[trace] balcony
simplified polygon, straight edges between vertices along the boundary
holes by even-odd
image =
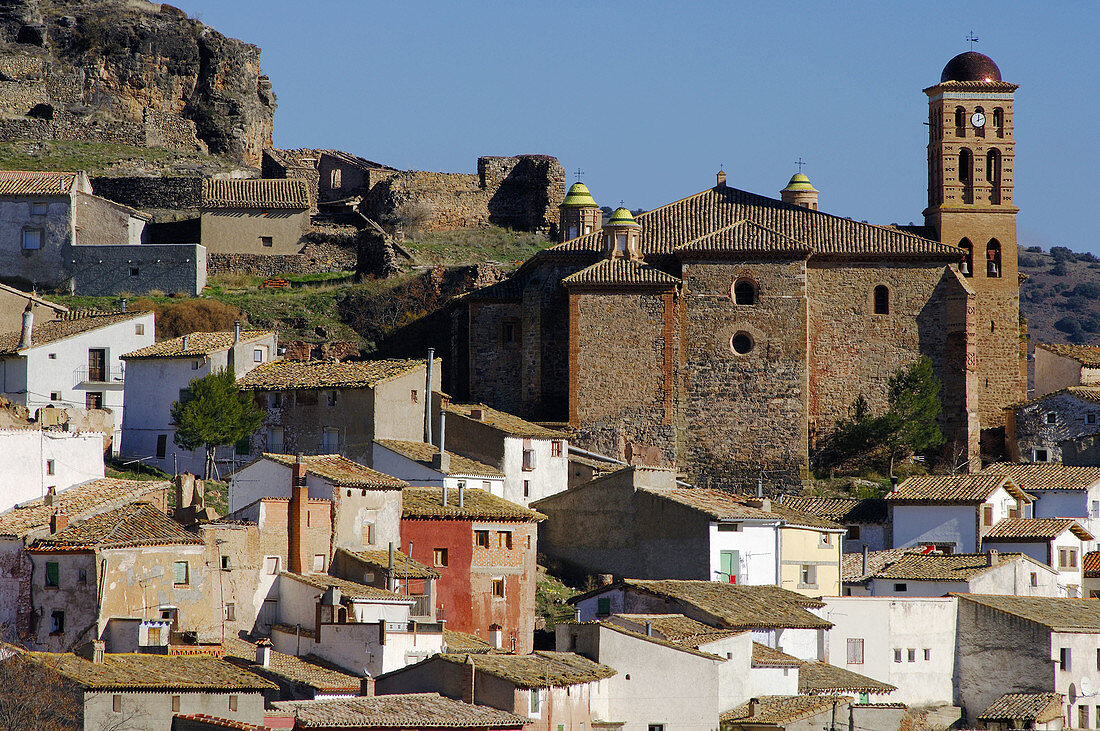
[[[406,598],[416,601],[410,609],[410,616],[416,618],[433,617],[433,597],[430,595],[409,595]]]
[[[122,387],[124,383],[124,366],[118,366],[110,368],[106,367],[99,368],[85,367],[79,368],[74,371],[74,387],[91,386],[101,387],[110,386]]]

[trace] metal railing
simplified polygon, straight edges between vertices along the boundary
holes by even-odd
[[[432,614],[433,597],[426,595],[411,595],[407,597],[416,601],[410,609],[410,616],[417,617],[430,617]]]
[[[124,384],[124,367],[119,366],[110,368],[106,367],[100,368],[81,367],[74,371],[74,379],[76,385],[87,383]]]

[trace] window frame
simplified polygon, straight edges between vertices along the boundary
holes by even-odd
[[[190,585],[190,574],[189,561],[185,560],[173,562],[173,587]],[[180,567],[183,566],[183,580],[180,582]]]
[[[865,654],[865,642],[864,638],[847,638],[846,643],[846,664],[855,664],[860,665],[864,664]],[[854,655],[858,655],[858,659],[853,659]],[[853,650],[858,650],[854,654]]]
[[[44,240],[44,232],[42,228],[29,227],[23,229],[21,233],[21,251],[39,251],[42,249]],[[37,234],[37,243],[33,246],[28,246],[28,234]]]
[[[436,567],[447,567],[449,562],[448,547],[438,547],[433,549],[433,565]]]
[[[53,561],[47,561],[45,564],[44,587],[50,589],[55,589],[60,588],[60,566],[59,562]]]
[[[474,546],[477,548],[483,548],[487,549],[490,548],[490,530],[482,530],[474,530]]]
[[[491,597],[494,599],[506,599],[506,582],[504,576],[495,576],[491,578]]]

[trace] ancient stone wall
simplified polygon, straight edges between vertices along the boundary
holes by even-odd
[[[284,360],[299,361],[334,359],[345,360],[360,356],[360,348],[355,342],[342,340],[317,343],[303,340],[280,340],[279,345],[284,351],[283,356]]]
[[[95,194],[121,204],[140,209],[159,209],[180,210],[197,209],[201,201],[202,177],[118,177],[101,176],[90,178]]]
[[[197,138],[197,129],[195,123],[178,115],[147,108],[143,110],[144,146],[186,150],[206,154],[210,153],[207,144]]]
[[[355,271],[357,261],[357,254],[355,249],[327,243],[310,243],[304,247],[302,253],[290,255],[234,254],[219,253],[208,255],[208,272],[211,276],[229,273],[241,273],[265,277],[274,277],[287,274],[303,274],[344,271]]]

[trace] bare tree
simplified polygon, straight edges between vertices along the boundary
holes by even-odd
[[[16,652],[0,661],[0,731],[25,731],[30,728],[39,731],[69,731],[82,728],[84,713],[82,690],[46,665]]]

